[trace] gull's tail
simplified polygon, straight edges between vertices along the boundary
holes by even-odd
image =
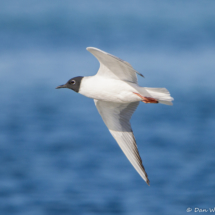
[[[151,97],[157,99],[159,103],[165,104],[168,105],[173,105],[172,101],[174,100],[170,95],[169,91],[165,88],[150,88],[144,87],[141,89],[144,89],[150,96]]]

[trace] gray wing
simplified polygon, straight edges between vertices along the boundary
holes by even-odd
[[[146,182],[149,186],[149,180],[146,172],[142,163],[141,157],[140,157],[133,132],[129,121],[133,113],[136,109],[139,103],[140,102],[128,103],[115,103],[96,100],[94,100],[96,106],[104,122],[108,128],[110,132],[115,139],[122,150],[135,169]]]
[[[98,73],[95,75],[103,76],[109,78],[118,79],[131,82],[137,83],[137,78],[136,73],[144,77],[143,75],[139,73],[135,70],[133,68],[128,62],[124,61],[119,58],[112,55],[96,48],[90,47],[88,47],[87,50],[93,54],[98,60],[100,64],[100,67]]]

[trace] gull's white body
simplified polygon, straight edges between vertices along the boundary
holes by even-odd
[[[134,70],[130,64],[116,57],[96,48],[87,48],[87,50],[93,54],[100,62],[100,67],[98,73],[94,76],[84,77],[81,82],[80,86],[79,93],[90,98],[94,99],[95,104],[104,122],[126,156],[131,163],[143,179],[149,184],[149,181],[140,157],[130,123],[130,119],[133,113],[142,99],[134,93],[140,94],[141,96],[154,98],[161,103],[172,105],[172,101],[173,99],[165,88],[152,88],[140,87],[137,83],[137,78],[136,73],[142,76],[142,75]]]
[[[81,83],[81,85],[79,93],[90,98],[97,99],[97,100],[113,102],[118,103],[129,103],[134,102],[141,101],[141,98],[134,94],[134,92],[139,93],[138,89],[140,88],[137,84],[129,82],[119,80],[115,79],[110,79],[99,76],[90,76],[88,77],[84,77]],[[148,96],[147,92],[146,91],[146,95],[142,95],[144,96]]]

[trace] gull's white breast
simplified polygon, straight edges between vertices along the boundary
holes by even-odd
[[[99,76],[88,76],[90,77],[85,77],[82,79],[80,88],[79,93],[87,97],[95,99],[100,100],[119,103],[127,103],[140,101],[141,99],[136,95],[132,92],[138,92],[138,85],[134,83],[122,81],[122,80],[104,78]]]

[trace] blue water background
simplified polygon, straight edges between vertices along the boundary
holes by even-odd
[[[0,0],[0,7],[0,212],[3,215],[62,215],[73,214],[77,215],[112,214],[138,215],[147,214],[176,215],[187,214],[186,209],[191,207],[193,215],[195,208],[206,209],[215,207],[215,62],[215,1],[184,0],[180,1],[132,0],[105,1],[93,0],[68,1],[46,0],[29,1],[25,0]],[[146,104],[141,103],[132,118],[131,122],[142,159],[151,183],[149,188],[128,161],[106,128],[91,99],[84,97],[69,90],[55,90],[56,86],[63,84],[71,77],[83,75],[94,75],[100,66],[97,61],[85,48],[89,46],[100,48],[129,62],[138,71],[144,74],[145,78],[138,77],[140,86],[155,87],[166,87],[175,99],[173,106]]]

